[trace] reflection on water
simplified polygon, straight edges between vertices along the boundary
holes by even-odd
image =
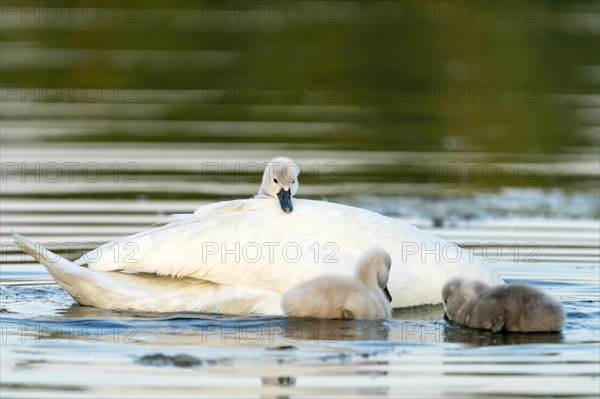
[[[473,329],[454,324],[443,326],[443,336],[445,342],[466,343],[477,346],[502,345],[527,344],[546,343],[563,343],[563,334],[554,332],[552,333],[537,333],[533,334],[529,333],[493,333],[490,331]]]
[[[76,305],[66,292],[56,285],[13,285],[19,278],[18,265],[2,265],[13,272],[3,277],[0,293],[1,302],[0,319],[2,338],[2,381],[5,392],[30,396],[31,391],[40,389],[67,398],[69,392],[84,392],[93,395],[121,397],[129,392],[145,396],[174,394],[184,397],[197,397],[200,391],[209,396],[247,397],[249,392],[261,397],[324,396],[424,396],[429,397],[498,395],[504,397],[540,394],[591,397],[597,396],[599,309],[597,263],[522,263],[510,262],[493,265],[508,282],[524,281],[537,286],[563,302],[568,317],[562,333],[495,333],[471,329],[443,321],[443,308],[439,305],[394,310],[392,319],[384,321],[324,320],[189,313],[158,313],[104,310]]]
[[[251,317],[198,313],[160,313],[133,311],[111,311],[78,305],[57,285],[25,286],[2,286],[2,321],[6,326],[10,325],[11,335],[25,334],[38,341],[63,335],[71,340],[108,340],[113,339],[134,342],[172,341],[178,345],[229,344],[254,344],[290,348],[301,342],[326,343],[337,343],[345,341],[436,344],[445,343],[460,343],[472,345],[501,345],[521,343],[563,343],[567,335],[569,341],[585,342],[598,331],[597,321],[600,314],[597,308],[600,299],[593,297],[593,291],[598,282],[598,266],[588,267],[577,273],[564,273],[574,268],[567,265],[557,265],[548,269],[529,266],[530,276],[527,280],[517,278],[525,265],[507,264],[500,271],[508,282],[527,281],[560,298],[581,297],[575,301],[563,301],[567,312],[566,332],[542,334],[496,333],[468,328],[442,320],[443,310],[442,305],[422,306],[394,310],[392,319],[387,321],[331,320],[255,316]],[[554,276],[560,276],[560,283],[554,282]]]
[[[589,22],[597,19],[598,7],[596,2],[496,2],[493,6],[473,5],[471,11],[461,3],[429,2],[427,8],[417,2],[355,1],[253,3],[248,9],[240,2],[173,2],[164,0],[128,2],[123,8],[102,3],[79,7],[65,3],[64,8],[15,1],[2,12],[2,99],[3,139],[8,142],[21,140],[24,134],[49,142],[185,142],[199,148],[202,143],[235,143],[293,144],[312,149],[506,152],[513,153],[594,153],[592,146],[597,147],[598,85],[597,27]],[[87,12],[99,16],[90,20]]]

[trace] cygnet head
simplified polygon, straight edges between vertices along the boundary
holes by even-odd
[[[371,248],[364,252],[362,256],[358,259],[355,271],[355,278],[369,286],[377,285],[383,292],[389,302],[391,302],[392,298],[387,287],[391,265],[391,257],[383,248]]]
[[[291,197],[297,192],[299,184],[298,179],[300,172],[300,168],[296,162],[284,157],[278,157],[268,162],[264,172],[261,186],[259,190],[258,194],[277,198],[283,211],[287,213],[291,212],[293,208]]]
[[[459,310],[468,299],[479,294],[488,288],[488,286],[480,281],[470,280],[466,280],[459,278],[455,278],[447,281],[442,288],[442,296],[445,313],[445,316],[450,320],[456,320],[456,317]]]

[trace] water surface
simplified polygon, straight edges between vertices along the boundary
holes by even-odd
[[[58,397],[117,396],[127,395],[158,397],[172,395],[187,397],[210,396],[247,397],[304,396],[385,397],[414,396],[430,397],[481,396],[515,397],[537,395],[596,397],[598,392],[600,352],[599,245],[542,245],[550,223],[559,233],[567,229],[590,242],[600,233],[596,222],[551,219],[504,219],[463,222],[456,227],[437,228],[421,222],[422,227],[461,242],[479,241],[483,244],[474,250],[484,257],[491,257],[483,250],[491,242],[501,243],[507,232],[523,240],[522,245],[540,240],[536,252],[516,251],[514,244],[497,244],[494,254],[499,250],[505,254],[501,259],[487,258],[507,282],[526,282],[542,289],[562,302],[567,313],[567,322],[562,332],[538,334],[498,334],[465,328],[442,320],[443,308],[437,305],[395,310],[391,321],[321,321],[305,319],[186,313],[117,312],[78,306],[61,288],[54,284],[42,266],[34,264],[28,256],[19,254],[5,242],[1,272],[2,373],[3,397],[54,396]],[[101,224],[86,227],[93,235],[95,227],[124,226],[131,230],[140,229],[134,217],[125,223],[117,211],[132,204],[124,203],[102,213]],[[27,221],[21,229],[51,228],[73,238],[69,229],[79,226]],[[143,223],[162,216],[138,210]],[[64,220],[80,220],[82,212],[64,213]],[[67,256],[75,251],[71,244],[62,244]]]

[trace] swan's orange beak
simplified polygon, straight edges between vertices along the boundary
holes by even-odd
[[[283,188],[281,188],[277,195],[278,198],[282,209],[284,212],[288,213],[292,212],[293,208],[292,202],[291,199],[291,191],[289,188],[287,191]]]

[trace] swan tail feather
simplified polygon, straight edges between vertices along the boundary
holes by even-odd
[[[44,266],[58,284],[63,288],[76,300],[81,304],[86,304],[84,293],[86,286],[99,284],[97,273],[83,267],[77,265],[65,258],[49,250],[40,244],[30,240],[13,231],[12,236],[19,247],[22,251],[34,257],[40,263]]]

